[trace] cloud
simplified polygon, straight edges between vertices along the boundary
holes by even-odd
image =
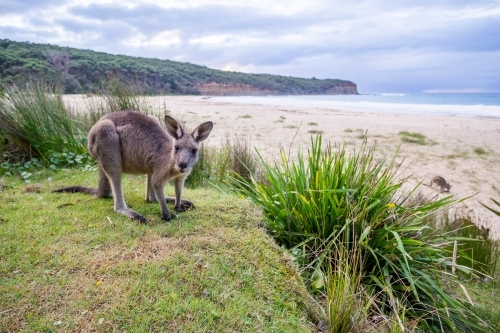
[[[2,0],[0,2],[2,15],[11,14],[23,14],[29,11],[34,11],[51,6],[51,5],[59,2],[55,0],[40,1],[36,0]]]
[[[209,1],[191,0],[163,2],[149,1],[16,1],[1,1],[0,24],[0,36],[16,40],[50,43],[112,53],[192,62],[214,68],[324,78],[339,78],[351,80],[370,90],[389,91],[444,89],[500,89],[498,77],[500,42],[496,32],[500,30],[500,2],[484,0],[400,1],[378,1],[353,0],[348,3],[327,0],[266,2],[255,0],[248,0],[243,3],[226,0]]]

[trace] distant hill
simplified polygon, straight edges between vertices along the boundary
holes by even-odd
[[[159,94],[192,94],[215,95],[280,95],[285,94],[298,95],[321,94],[357,94],[357,85],[349,81],[334,79],[310,79],[263,74],[250,74],[217,70],[194,64],[174,61],[118,55],[53,45],[11,41],[7,39],[0,39],[0,82],[16,82],[27,77],[43,78],[50,83],[60,82],[65,93],[89,93],[97,91],[101,82],[110,76],[119,76],[140,85],[143,92]]]

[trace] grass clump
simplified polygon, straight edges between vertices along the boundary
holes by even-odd
[[[473,219],[466,210],[458,210],[452,215],[445,213],[438,219],[433,219],[429,221],[433,231],[438,233],[446,237],[457,239],[457,245],[456,264],[460,266],[468,267],[482,274],[475,277],[494,276],[497,265],[497,259],[500,254],[497,243],[490,238],[490,230],[486,228],[477,226]],[[448,245],[448,253],[454,252],[454,241]],[[470,274],[465,274],[465,276],[470,276]]]
[[[109,75],[106,80],[102,81],[99,93],[87,99],[86,105],[87,109],[86,113],[79,115],[86,120],[87,130],[103,116],[112,112],[122,110],[135,110],[145,114],[151,115],[157,117],[163,124],[163,115],[170,113],[165,107],[151,102],[151,98],[148,99],[144,98],[145,89],[141,85],[136,82],[126,80],[122,77],[118,75]]]
[[[86,133],[79,119],[75,118],[63,103],[60,88],[53,86],[48,86],[41,82],[31,81],[20,86],[12,85],[5,85],[0,88],[5,92],[0,98],[0,137],[4,137],[4,144],[11,145],[17,156],[24,157],[34,157],[46,161],[50,160],[51,156],[54,152],[63,153],[63,148],[76,154],[84,154],[86,150]]]
[[[417,144],[422,145],[427,145],[428,143],[426,140],[426,136],[420,133],[414,132],[403,131],[399,132],[399,134],[401,136],[401,140],[404,142]]]
[[[488,153],[484,150],[484,149],[480,147],[476,147],[475,149],[474,147],[474,152],[478,155],[483,155]]]
[[[240,118],[247,119],[252,118],[252,116],[248,114],[245,115],[237,117]]]
[[[451,332],[481,331],[484,323],[471,309],[467,302],[451,295],[446,290],[448,285],[461,286],[457,277],[446,273],[446,267],[450,267],[451,263],[443,237],[426,233],[428,226],[425,221],[455,202],[449,197],[426,203],[412,204],[410,199],[417,188],[405,195],[400,192],[403,182],[391,170],[395,169],[394,159],[387,164],[374,161],[374,148],[367,148],[365,140],[360,150],[349,156],[344,146],[335,149],[331,146],[323,147],[321,137],[312,140],[311,148],[306,157],[299,151],[297,161],[290,162],[283,151],[280,159],[271,165],[262,160],[264,181],[248,181],[235,177],[230,182],[236,191],[246,196],[262,208],[267,221],[267,227],[279,244],[291,251],[302,265],[305,275],[310,280],[310,289],[321,289],[324,279],[333,291],[351,295],[361,293],[365,296],[361,307],[348,302],[347,314],[357,309],[367,312],[366,316],[375,315],[393,319],[389,324],[403,331],[410,325],[425,331],[437,330]],[[330,322],[337,322],[339,318],[336,314]],[[457,266],[467,273],[468,268]],[[344,254],[338,261],[338,252]],[[362,331],[367,327],[357,327]],[[336,310],[332,313],[343,313]]]
[[[226,178],[231,175],[236,174],[245,179],[250,179],[251,175],[259,174],[258,163],[257,157],[254,152],[253,147],[248,137],[244,135],[236,135],[232,137],[227,136],[225,144],[218,148],[202,145],[199,154],[199,161],[193,168],[192,172],[186,181],[186,185],[192,187],[205,186],[211,183],[217,183],[221,184],[225,182]]]

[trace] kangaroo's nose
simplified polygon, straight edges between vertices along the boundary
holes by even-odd
[[[186,169],[187,169],[188,165],[187,163],[178,163],[178,168],[182,171]]]

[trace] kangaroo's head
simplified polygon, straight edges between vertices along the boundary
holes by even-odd
[[[199,156],[198,152],[199,150],[199,144],[208,137],[213,127],[213,123],[211,121],[201,124],[194,129],[192,133],[185,133],[181,125],[173,118],[167,115],[165,117],[165,122],[167,131],[174,139],[172,150],[172,154],[174,161],[174,166],[180,173],[189,172],[193,166],[197,163]]]

